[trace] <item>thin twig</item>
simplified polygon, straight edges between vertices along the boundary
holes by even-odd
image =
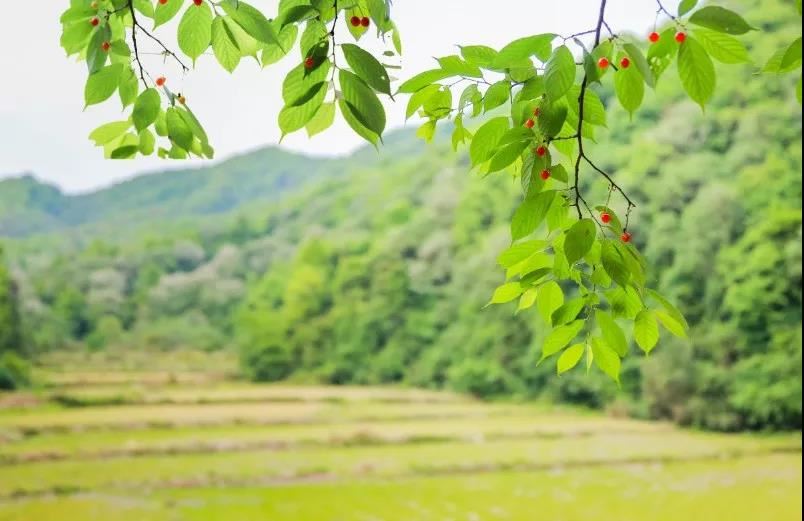
[[[139,69],[140,74],[140,78],[144,86],[147,88],[147,83],[145,79],[145,75],[144,68],[140,59],[138,47],[137,36],[136,32],[137,30],[138,24],[136,20],[136,16],[132,1],[128,1],[128,7],[130,12],[133,20],[132,31],[132,38],[134,50],[134,57]]]

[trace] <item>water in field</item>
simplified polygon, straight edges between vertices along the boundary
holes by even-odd
[[[257,386],[225,381],[209,373],[178,374],[70,371],[46,375],[52,385],[36,393],[0,395],[0,520],[49,521],[97,520],[146,521],[204,520],[336,521],[635,520],[682,520],[783,521],[801,519],[801,435],[735,436],[683,431],[666,424],[608,418],[603,415],[537,405],[481,402],[451,394],[402,389],[296,386]]]

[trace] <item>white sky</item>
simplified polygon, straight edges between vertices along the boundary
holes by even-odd
[[[4,1],[0,24],[0,178],[27,172],[73,193],[108,185],[147,170],[178,168],[187,164],[142,157],[132,161],[103,160],[102,153],[86,137],[99,124],[121,118],[118,97],[83,112],[83,88],[86,77],[86,65],[66,59],[58,43],[61,30],[58,19],[68,0]],[[393,71],[402,79],[433,66],[432,57],[457,53],[456,44],[486,44],[497,48],[518,37],[545,32],[569,34],[594,27],[600,0],[394,0],[393,15],[403,38],[403,71]],[[277,144],[280,135],[275,121],[281,106],[280,88],[284,74],[295,62],[299,52],[294,50],[286,60],[261,71],[253,60],[243,62],[231,76],[220,68],[211,55],[200,57],[198,67],[182,80],[180,72],[154,55],[146,66],[154,74],[165,74],[172,89],[182,91],[208,131],[218,159],[269,144]],[[285,138],[282,147],[315,155],[345,154],[363,144],[343,123],[337,123],[330,130],[310,140],[303,132]],[[606,19],[615,31],[647,31],[653,24],[656,8],[655,0],[609,0]],[[389,128],[403,126],[406,98],[389,107]],[[277,0],[251,0],[252,4],[274,14]],[[176,31],[171,26],[160,28],[157,34],[167,38]],[[668,0],[664,5],[673,12],[678,1]]]

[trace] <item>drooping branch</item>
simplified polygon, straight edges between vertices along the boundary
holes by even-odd
[[[147,88],[147,83],[145,79],[145,69],[141,60],[141,54],[138,46],[137,33],[138,29],[162,48],[162,54],[172,57],[180,66],[184,72],[189,72],[189,67],[180,59],[178,55],[166,46],[160,39],[155,36],[139,23],[133,3],[133,1],[129,0],[127,7],[132,18],[132,39],[134,55],[134,61],[138,64],[140,79]]]
[[[581,203],[585,206],[590,213],[594,217],[588,205],[581,192],[580,185],[580,177],[581,163],[585,162],[608,181],[611,189],[615,190],[622,195],[628,205],[628,215],[635,204],[618,184],[614,182],[611,176],[596,165],[585,153],[583,137],[583,128],[585,109],[585,97],[589,82],[589,76],[585,71],[578,100],[578,123],[577,132],[574,137],[578,140],[578,155],[575,162],[574,171],[574,184],[573,189],[575,193],[575,205],[579,220],[583,217]],[[593,48],[599,47],[601,37],[601,33],[604,26],[611,34],[611,30],[605,20],[605,11],[607,0],[601,0],[597,23],[594,32],[595,38]]]
[[[134,58],[138,66],[141,80],[144,86],[147,87],[147,83],[145,79],[145,75],[144,68],[141,61],[139,53],[137,37],[137,33],[136,33],[138,25],[133,2],[129,1],[128,6],[133,21],[132,28],[132,37],[134,52]]]

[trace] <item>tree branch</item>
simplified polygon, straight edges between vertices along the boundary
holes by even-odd
[[[611,188],[617,190],[627,202],[629,215],[631,208],[636,206],[620,186],[615,183],[610,175],[595,165],[586,154],[584,149],[583,134],[583,128],[585,108],[585,96],[589,83],[588,75],[584,73],[578,100],[579,111],[578,124],[578,130],[576,135],[578,146],[578,155],[575,162],[574,173],[574,184],[573,188],[575,193],[575,206],[579,220],[583,217],[581,206],[581,202],[594,217],[586,201],[581,194],[580,185],[580,172],[582,160],[584,161],[609,182]],[[607,0],[601,0],[597,24],[595,31],[594,48],[600,44],[602,28],[606,28],[609,32],[612,32],[605,21],[605,11]]]

